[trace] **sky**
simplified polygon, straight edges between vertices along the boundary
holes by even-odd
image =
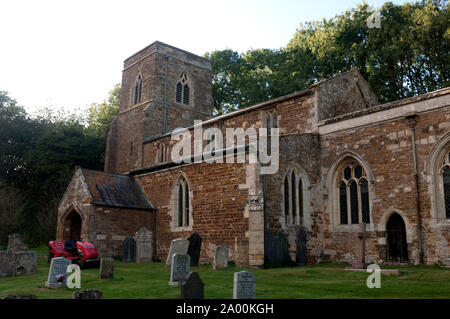
[[[110,1],[96,0],[58,1],[48,0],[0,0],[0,90],[5,91],[29,112],[34,113],[43,107],[64,109],[70,112],[86,109],[91,103],[103,101],[115,84],[121,81],[123,62],[129,56],[157,40],[199,55],[215,50],[230,49],[241,53],[253,48],[283,48],[293,36],[300,23],[331,17],[355,6],[363,0],[275,0],[271,1],[261,0],[189,0],[146,1],[134,0]],[[385,0],[365,0],[370,6],[381,6]],[[399,5],[407,1],[391,1]]]

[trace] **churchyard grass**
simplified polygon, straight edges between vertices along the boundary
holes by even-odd
[[[400,275],[381,275],[381,289],[369,289],[366,285],[366,281],[369,274],[343,270],[348,265],[326,264],[310,266],[264,269],[251,269],[232,266],[222,270],[213,270],[211,265],[203,265],[196,267],[191,267],[191,271],[197,271],[205,285],[205,298],[232,298],[233,292],[233,280],[234,272],[248,270],[256,274],[256,298],[263,298],[444,298],[450,298],[450,269],[445,269],[435,266],[382,267],[400,269],[409,271]],[[115,259],[114,268],[114,279],[108,280],[99,280],[99,268],[82,270],[81,289],[100,289],[103,293],[103,298],[178,298],[180,294],[179,287],[169,286],[170,274],[170,268],[162,262],[150,263],[124,263]],[[48,273],[47,255],[48,251],[46,247],[34,249],[38,256],[38,270],[36,274],[5,278],[0,278],[0,298],[12,294],[35,294],[39,299],[50,298],[71,298],[73,290],[67,288],[49,289],[44,286]]]

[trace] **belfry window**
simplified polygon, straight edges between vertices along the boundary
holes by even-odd
[[[366,175],[362,166],[352,161],[343,167],[340,173],[340,177],[337,181],[337,194],[339,206],[340,224],[359,224],[361,221],[367,224],[371,223],[370,222],[369,187]]]
[[[139,75],[136,81],[134,88],[134,103],[132,104],[137,104],[141,102],[142,90],[142,79],[141,75]]]
[[[190,203],[189,196],[189,187],[187,181],[182,177],[179,181],[177,189],[177,214],[178,224],[177,222],[178,227],[182,227],[189,226]]]
[[[190,90],[191,90],[187,76],[184,72],[178,80],[176,86],[176,90],[175,99],[177,103],[188,105],[190,104]]]

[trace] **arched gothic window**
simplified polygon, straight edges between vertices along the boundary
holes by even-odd
[[[285,176],[283,188],[284,202],[284,214],[286,221],[286,225],[304,225],[305,223],[305,191],[303,178],[293,170],[292,170]]]
[[[187,181],[182,177],[181,177],[178,184],[177,191],[177,226],[182,227],[189,226],[190,203],[189,196],[189,187]]]
[[[369,225],[370,221],[369,189],[369,188],[365,170],[355,161],[350,161],[341,168],[336,186],[338,194],[337,198],[339,206],[340,224],[357,224],[361,221]]]
[[[443,164],[441,168],[441,177],[443,185],[443,193],[444,203],[445,217],[446,219],[450,219],[450,152],[447,152],[444,158]]]
[[[278,116],[276,112],[268,112],[266,118],[266,122],[267,134],[269,137],[271,133],[270,129],[274,128],[278,128]]]
[[[190,104],[190,92],[191,88],[190,88],[188,79],[187,74],[183,73],[178,80],[176,86],[176,93],[175,97],[177,103],[188,105]]]
[[[132,104],[137,104],[141,102],[142,90],[142,78],[140,74],[139,75],[136,81],[134,88],[134,103]]]

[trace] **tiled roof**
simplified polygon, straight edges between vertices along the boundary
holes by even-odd
[[[133,179],[125,175],[104,173],[105,172],[82,169],[82,173],[91,195],[93,199],[93,204],[116,207],[135,209],[153,210],[154,207],[138,183]]]

